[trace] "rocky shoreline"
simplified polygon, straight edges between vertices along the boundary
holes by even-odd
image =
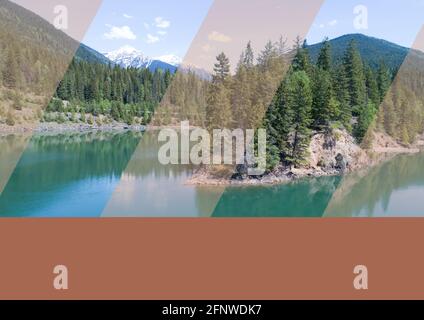
[[[407,147],[401,146],[392,140],[388,142],[388,137],[376,133],[374,145],[368,150],[364,150],[355,142],[353,137],[343,130],[336,130],[331,136],[320,133],[314,135],[311,141],[309,153],[309,157],[305,166],[301,168],[287,167],[281,164],[265,175],[256,177],[254,176],[240,175],[234,170],[223,175],[216,175],[211,167],[203,167],[196,171],[186,183],[187,185],[206,186],[236,186],[269,185],[283,184],[304,178],[313,178],[327,176],[340,176],[373,167],[391,159],[398,154],[410,153],[417,153],[423,151],[421,138],[413,146]]]
[[[0,125],[0,136],[3,135],[37,133],[67,133],[97,131],[135,131],[142,132],[146,131],[147,127],[143,125],[130,125],[123,123],[116,122],[108,124],[104,124],[100,125],[94,124],[92,125],[84,123],[63,123],[63,124],[52,122],[41,122],[41,123],[22,126],[22,125],[9,126],[5,125]]]

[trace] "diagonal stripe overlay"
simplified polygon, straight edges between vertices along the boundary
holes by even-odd
[[[16,73],[14,78],[25,78],[27,83],[25,87],[20,87],[18,82],[10,84],[3,90],[12,95],[21,94],[34,105],[31,116],[26,116],[19,120],[19,124],[26,133],[21,139],[15,140],[13,147],[0,149],[0,195],[6,185],[9,178],[27,145],[33,129],[37,127],[42,112],[53,95],[59,82],[65,73],[77,50],[84,35],[101,4],[101,0],[86,1],[80,0],[47,0],[43,1],[19,0],[12,1],[2,0],[0,4],[0,8],[7,19],[2,20],[2,29],[1,34],[5,44],[5,52],[14,52],[15,56],[19,54],[15,50],[26,56],[29,61],[29,66],[25,69],[9,65],[4,66],[11,72]],[[62,13],[62,20],[56,21]],[[9,113],[13,112],[9,105]]]
[[[304,38],[309,30],[323,2],[319,0],[310,1],[306,0],[297,1],[255,0],[250,1],[234,0],[215,0],[198,33],[191,45],[180,69],[184,72],[191,70],[200,75],[211,71],[219,53],[224,52],[229,58],[234,71],[241,53],[250,40],[256,52],[260,52],[268,41],[277,41],[282,35],[290,46],[299,37]],[[210,216],[226,188],[222,186],[212,187],[197,187],[184,185],[190,177],[190,171],[178,165],[166,168],[159,164],[157,157],[158,146],[146,149],[142,141],[133,156],[119,184],[104,211],[102,216],[168,216],[173,214],[179,216]],[[205,123],[198,121],[204,112],[204,104],[192,104],[185,108],[179,104],[178,99],[174,99],[174,91],[185,90],[186,97],[195,101],[205,101],[204,93],[200,90],[190,92],[189,81],[181,88],[178,84],[185,76],[176,74],[152,122],[162,128],[171,127],[169,119],[175,118],[181,121],[189,119],[197,126],[205,127]],[[260,122],[285,74],[286,69],[271,80],[263,82],[268,94],[259,102],[256,120]],[[166,180],[167,175],[177,175],[175,186],[165,191],[161,176]],[[184,203],[189,197],[184,196],[190,193],[196,196],[194,202]],[[149,131],[147,139],[154,139],[157,133]],[[186,208],[178,211],[177,204],[183,202]],[[154,164],[146,173],[147,160]]]

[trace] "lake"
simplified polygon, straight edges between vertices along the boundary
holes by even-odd
[[[195,168],[188,165],[161,165],[157,159],[159,145],[156,131],[144,132],[102,132],[50,134],[38,134],[31,137],[15,135],[0,138],[0,191],[2,180],[4,188],[0,196],[0,216],[5,217],[241,217],[318,217],[419,216],[424,214],[424,154],[400,155],[371,169],[340,177],[324,177],[303,179],[282,185],[233,187],[190,186],[185,184]],[[14,164],[13,160],[24,150],[10,176]]]

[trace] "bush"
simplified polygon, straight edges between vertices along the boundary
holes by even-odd
[[[16,110],[22,110],[23,106],[22,105],[22,100],[18,99],[17,99],[13,101],[13,108]]]
[[[60,113],[58,118],[57,121],[59,123],[64,123],[68,120],[63,113]]]
[[[6,119],[6,124],[9,126],[13,126],[15,125],[15,121],[13,117],[13,114],[10,112],[9,112]]]

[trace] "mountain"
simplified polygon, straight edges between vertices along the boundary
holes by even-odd
[[[30,47],[42,46],[43,48],[59,55],[68,56],[78,48],[75,58],[91,62],[106,64],[111,63],[108,59],[96,51],[78,42],[63,32],[57,29],[51,24],[36,14],[10,1],[4,0],[0,0],[0,26],[2,33],[0,40],[7,36],[6,34],[12,35],[15,39],[23,41]],[[2,43],[8,43],[5,39]]]
[[[370,67],[377,68],[381,61],[384,61],[387,66],[392,69],[396,69],[400,66],[411,49],[392,43],[388,41],[360,34],[347,34],[329,41],[332,48],[333,61],[340,62],[348,46],[353,39],[364,61],[369,64]],[[316,62],[318,56],[323,43],[319,43],[308,46],[312,60]],[[424,59],[424,53],[414,50],[417,55],[421,55]]]
[[[81,60],[86,61],[92,63],[109,64],[113,64],[113,62],[106,57],[100,53],[89,47],[81,43],[76,53],[75,57],[77,60]]]
[[[182,59],[175,55],[171,54],[169,55],[165,55],[153,58],[155,59],[153,60],[158,60],[169,64],[177,67],[182,63]]]
[[[147,68],[151,71],[155,71],[157,69],[168,70],[173,73],[176,71],[180,61],[176,56],[163,56],[164,60],[169,61],[167,62],[157,59],[152,59],[146,56],[140,51],[130,46],[125,46],[113,52],[106,53],[105,56],[107,58],[118,65],[124,68],[132,67],[135,68]]]

